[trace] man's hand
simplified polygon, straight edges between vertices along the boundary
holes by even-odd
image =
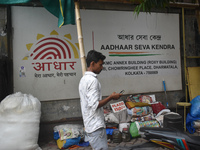
[[[106,103],[113,99],[114,100],[116,100],[120,98],[123,94],[118,93],[114,92],[112,94],[104,99],[99,101],[98,109],[99,108],[103,106],[107,104]]]
[[[116,100],[120,98],[123,94],[118,93],[114,92],[110,95],[112,99]]]

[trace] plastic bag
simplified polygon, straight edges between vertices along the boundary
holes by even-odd
[[[134,123],[131,123],[129,130],[131,135],[133,138],[136,137],[140,136],[139,131],[139,129],[136,123],[137,122],[132,122]]]
[[[191,134],[195,133],[196,129],[194,127],[193,121],[200,120],[200,117],[193,117],[189,114],[191,113],[188,113],[186,119],[186,127],[190,134]]]
[[[105,118],[105,121],[109,123],[115,123],[119,124],[119,119],[113,114],[115,113],[111,113],[107,114],[104,114]]]
[[[123,128],[130,128],[130,123],[120,123],[119,126],[119,131],[122,132],[123,130]]]
[[[59,149],[66,149],[71,146],[74,145],[78,145],[81,139],[82,138],[79,137],[75,138],[62,140],[58,139],[57,141],[57,145]]]
[[[193,121],[192,124],[195,129],[200,129],[200,120],[195,120],[197,121]]]
[[[153,113],[158,114],[161,110],[165,109],[165,107],[161,102],[157,102],[152,104],[151,104],[153,112]]]
[[[190,114],[192,117],[200,117],[200,96],[198,96],[193,99],[192,100],[190,103],[191,103]]]
[[[23,94],[19,92],[8,96],[1,102],[0,107],[0,131],[1,129],[0,136],[0,149],[3,150],[40,150],[40,148],[37,143],[38,142],[39,128],[40,119],[41,113],[41,104],[39,100],[31,95]]]

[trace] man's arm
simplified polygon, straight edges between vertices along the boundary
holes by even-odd
[[[112,100],[116,100],[120,98],[122,95],[123,94],[113,92],[112,94],[104,99],[100,100],[99,103],[98,108],[102,107],[108,103],[108,102]]]

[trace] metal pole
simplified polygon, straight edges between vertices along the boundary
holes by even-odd
[[[185,79],[185,96],[186,102],[188,102],[188,98],[187,85],[188,87],[187,78],[187,73],[186,58],[188,56],[186,56],[185,41],[185,29],[184,14],[184,8],[182,8],[182,21],[183,35],[183,42],[184,56],[184,65]]]

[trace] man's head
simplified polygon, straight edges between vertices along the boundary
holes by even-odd
[[[88,70],[93,72],[97,74],[99,74],[103,68],[103,63],[104,63],[103,61],[105,60],[106,56],[105,56],[101,53],[94,50],[90,50],[87,55],[86,61]]]

